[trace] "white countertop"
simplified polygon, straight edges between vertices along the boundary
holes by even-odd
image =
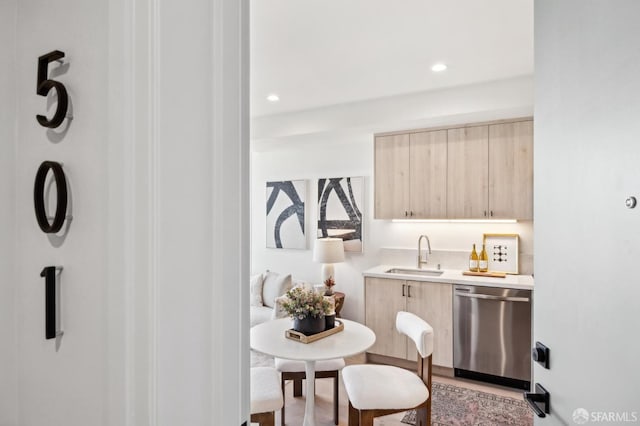
[[[530,275],[508,275],[504,278],[498,278],[462,275],[462,271],[458,270],[442,269],[442,275],[436,276],[423,276],[410,274],[394,273],[388,273],[387,270],[395,268],[402,269],[418,269],[414,267],[391,265],[379,265],[363,272],[363,276],[368,277],[416,281],[437,282],[466,285],[470,285],[519,289],[530,290],[534,290],[534,278]],[[427,270],[433,270],[436,268],[426,267]]]

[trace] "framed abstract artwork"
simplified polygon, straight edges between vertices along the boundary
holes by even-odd
[[[363,242],[362,238],[364,177],[340,177],[338,178],[324,178],[318,180],[318,209],[317,238],[324,238],[328,237],[341,238],[344,242],[344,252],[363,252]]]
[[[488,257],[488,268],[490,272],[503,272],[509,274],[519,274],[519,234],[483,234],[483,241]]]
[[[305,216],[306,180],[290,180],[286,181],[266,182],[266,247],[280,249],[306,249]]]

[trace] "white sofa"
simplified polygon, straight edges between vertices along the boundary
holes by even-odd
[[[269,270],[264,273],[252,276],[250,286],[250,327],[282,316],[278,309],[274,309],[277,305],[276,298],[284,295],[287,291],[293,287],[292,279],[290,274],[280,274]]]

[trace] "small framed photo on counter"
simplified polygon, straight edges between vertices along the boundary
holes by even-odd
[[[488,256],[488,270],[491,272],[503,272],[509,274],[519,274],[519,234],[483,234],[483,243]]]

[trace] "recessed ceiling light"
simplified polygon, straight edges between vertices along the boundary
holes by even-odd
[[[279,96],[276,94],[271,94],[267,96],[267,100],[271,102],[275,102],[279,101]]]
[[[436,63],[438,64],[434,64],[431,69],[432,69],[433,72],[441,72],[447,69],[447,66],[443,63]]]

